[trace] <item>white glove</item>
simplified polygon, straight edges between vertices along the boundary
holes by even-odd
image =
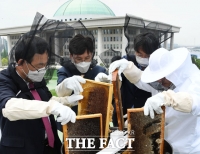
[[[72,106],[77,106],[78,105],[78,101],[83,99],[83,95],[78,95],[74,94],[72,95],[67,97],[68,103]]]
[[[124,117],[122,118],[127,118],[127,114],[126,114],[122,116]]]
[[[121,147],[117,149],[121,150],[123,147],[124,149],[127,143],[128,136],[127,131],[125,132],[117,130],[115,131],[114,132],[110,134],[110,140],[111,138],[114,143],[115,143],[116,148],[117,146]],[[117,140],[119,140],[119,139],[123,139],[124,140],[120,140],[119,144],[120,145],[116,145],[117,144]]]
[[[110,140],[112,140],[113,144],[114,144],[114,147],[110,147],[108,146],[96,154],[114,154],[124,148],[125,148],[125,147],[128,142],[128,136],[127,131],[125,132],[117,130],[113,132],[110,135]],[[112,141],[110,141],[108,141],[110,142]]]
[[[72,107],[78,105],[78,101],[84,98],[83,97],[82,95],[78,95],[74,94],[70,96],[60,97],[52,96],[51,100],[55,100],[59,102],[64,105],[66,105],[70,107]]]
[[[118,60],[110,64],[109,71],[109,78],[112,79],[112,72],[114,72],[117,68],[118,70],[119,79],[122,81],[121,73],[128,67],[129,63],[126,59],[120,59],[122,60]]]
[[[74,91],[74,94],[79,94],[80,92],[84,92],[83,91],[82,87],[80,83],[84,84],[85,82],[86,84],[86,81],[83,77],[74,75],[74,76],[67,78],[63,81],[66,88]]]
[[[54,106],[53,106],[51,111],[50,113],[54,115],[58,116],[57,119],[58,122],[61,122],[62,126],[63,125],[69,122],[70,121],[73,123],[75,123],[76,119],[76,115],[74,111],[70,108],[67,106],[65,106],[57,102],[56,102]]]
[[[148,116],[150,113],[150,116],[153,120],[154,118],[154,111],[158,114],[162,114],[163,112],[162,108],[160,107],[164,105],[164,94],[160,93],[159,93],[155,95],[147,99],[147,100],[144,106],[144,115]]]
[[[124,124],[124,127],[127,128],[128,126],[128,120],[126,120]],[[127,114],[126,113],[123,117],[123,118],[127,118]]]
[[[102,82],[110,83],[111,79],[110,80],[109,76],[104,73],[97,73],[99,74],[95,77],[95,81]]]
[[[109,147],[109,145],[104,149],[97,153],[98,154],[103,154],[105,153],[110,154],[114,154],[125,147],[128,142],[128,136],[127,131],[125,132],[117,130],[113,132],[110,135],[110,140],[112,140],[113,144],[114,144],[114,147]],[[110,141],[108,141],[110,142],[112,141]]]

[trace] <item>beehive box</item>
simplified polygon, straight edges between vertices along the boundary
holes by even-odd
[[[108,137],[109,129],[109,122],[110,122],[112,118],[112,114],[110,113],[112,108],[112,103],[113,85],[108,83],[98,82],[91,80],[86,80],[86,82],[87,83],[83,84],[82,83],[83,91],[82,95],[84,96],[82,100],[79,101],[78,106],[78,115],[84,115],[101,113],[102,115],[103,137]]]
[[[133,109],[128,109],[128,133],[130,138],[135,138],[135,140],[132,144],[132,148],[128,150],[130,154],[163,154],[164,144],[164,130],[165,116],[165,112],[162,113],[164,114],[155,114],[155,118],[151,120],[150,116],[145,116],[144,113],[143,108],[137,108]],[[165,108],[162,109],[165,111]]]
[[[118,124],[118,128],[119,130],[123,130],[124,128],[124,122],[123,113],[122,104],[121,93],[120,86],[120,82],[118,74],[118,70],[115,70],[112,74],[112,76],[113,89],[115,104],[116,108],[117,118]]]
[[[99,138],[102,138],[103,133],[102,128],[102,114],[93,114],[89,115],[86,115],[76,116],[76,122],[74,123],[69,123],[63,126],[64,145],[64,148],[65,154],[90,154],[97,153],[97,152],[102,149],[99,149],[100,145],[100,141]],[[71,147],[73,148],[70,148],[69,141],[65,139],[69,139],[73,138],[77,139],[79,138],[81,139],[86,138],[85,143],[85,149],[82,149],[82,147],[80,144],[79,148],[76,148],[77,142],[72,142]],[[87,148],[88,146],[87,138],[91,138],[95,140],[94,143],[95,147],[94,149],[90,148]],[[81,143],[84,140],[80,140]]]

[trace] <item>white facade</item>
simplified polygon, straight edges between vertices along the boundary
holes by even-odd
[[[85,20],[81,20],[87,29],[91,31],[94,36],[95,40],[95,56],[94,58],[98,60],[98,63],[101,63],[101,60],[99,59],[99,55],[103,52],[110,49],[111,48],[114,50],[119,51],[123,54],[120,55],[122,56],[126,55],[125,50],[126,47],[128,42],[124,34],[124,26],[125,16],[121,17],[112,17],[89,19]],[[0,29],[0,36],[7,36],[8,46],[8,51],[12,50],[11,49],[15,44],[21,35],[29,31],[31,27],[31,25],[29,26],[25,26],[8,28]],[[141,19],[141,18],[133,16],[130,16],[132,20],[133,24],[134,30],[132,35],[135,36],[142,32],[142,29],[141,25],[137,24]],[[178,33],[180,29],[180,27],[172,26],[172,27],[168,33],[163,37],[171,37],[169,42],[170,44],[170,48],[173,49],[174,39],[174,33]],[[68,48],[68,44],[67,42],[65,46],[64,46],[62,51],[57,51],[59,55],[63,56],[67,56],[69,55]],[[104,53],[105,55],[103,56],[108,56],[108,59],[112,59],[113,55],[109,53]],[[170,24],[161,23],[157,22],[157,23],[160,27],[169,25]],[[153,21],[142,19],[146,25]],[[70,25],[74,23],[76,21],[69,21],[71,22],[66,22]],[[167,43],[165,41],[164,43],[164,47],[165,47]]]

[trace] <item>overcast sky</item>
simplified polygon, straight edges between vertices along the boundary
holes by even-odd
[[[181,27],[180,32],[175,35],[175,44],[182,45],[200,46],[200,0],[100,0],[107,5],[112,9],[116,16],[125,16],[126,13],[140,17],[146,19],[167,23],[172,25]],[[36,12],[43,14],[48,18],[52,18],[52,17],[55,12],[59,7],[68,0],[1,0],[0,5],[0,28],[12,27],[19,26],[27,25],[31,25]]]

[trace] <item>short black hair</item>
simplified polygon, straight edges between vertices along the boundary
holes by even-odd
[[[94,45],[93,40],[89,37],[84,37],[83,35],[79,34],[78,34],[70,41],[69,46],[69,50],[70,54],[74,55],[73,54],[79,55],[83,54],[86,50],[89,52],[93,53]]]
[[[48,43],[43,39],[39,37],[35,36],[32,39],[30,38],[23,39],[18,41],[20,41],[15,50],[15,59],[17,63],[20,59],[26,60],[29,63],[31,63],[35,54],[37,53],[38,54],[44,54],[46,51],[49,57],[51,56],[51,55]],[[30,41],[30,45],[29,43]]]
[[[121,56],[114,56],[113,58],[112,56],[111,62],[113,62],[117,60],[120,60],[121,58]]]
[[[150,55],[151,54],[160,47],[159,41],[155,34],[152,32],[145,32],[147,33],[143,33],[136,36],[134,40],[134,49],[137,53],[141,48],[145,53]]]

